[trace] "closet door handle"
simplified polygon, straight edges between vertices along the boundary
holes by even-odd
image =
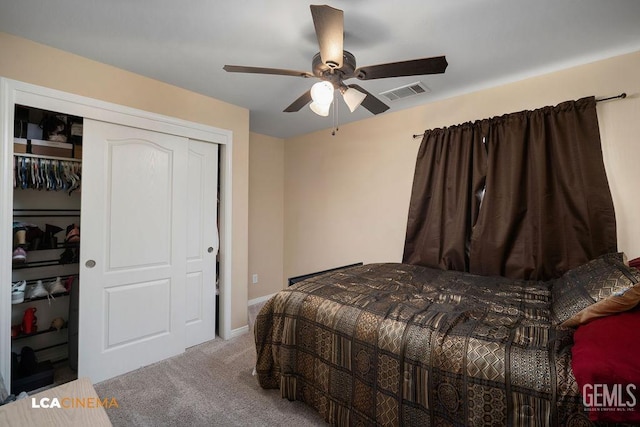
[[[91,260],[86,261],[85,265],[87,268],[91,268],[95,267],[96,263],[94,260],[90,259]]]
[[[212,247],[210,247],[207,249],[208,253],[212,253],[214,250],[214,248]]]

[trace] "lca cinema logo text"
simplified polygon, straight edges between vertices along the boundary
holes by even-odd
[[[583,403],[586,408],[593,411],[633,411],[637,403],[637,398],[635,393],[636,389],[636,384],[629,384],[625,386],[621,384],[585,384],[582,389]]]
[[[90,409],[101,408],[119,408],[118,401],[114,398],[107,398],[101,399],[93,397],[85,398],[74,398],[70,397],[56,398],[57,397],[51,398],[44,397],[37,399],[34,397],[31,398],[31,407],[37,409],[43,408],[44,409],[69,409],[86,408]]]

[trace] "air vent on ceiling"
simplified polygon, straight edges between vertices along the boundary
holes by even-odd
[[[407,85],[403,86],[382,92],[379,94],[384,97],[390,101],[395,101],[409,97],[426,93],[430,92],[430,89],[421,82],[417,82]]]

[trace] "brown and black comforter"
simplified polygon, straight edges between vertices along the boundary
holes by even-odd
[[[572,337],[571,331],[550,325],[550,291],[547,283],[518,281],[495,277],[484,277],[411,265],[386,263],[361,266],[313,277],[280,292],[265,304],[256,319],[255,334],[259,382],[263,388],[280,388],[283,397],[303,401],[314,407],[329,423],[339,425],[414,425],[419,426],[454,425],[504,425],[576,426],[589,425],[570,366]]]

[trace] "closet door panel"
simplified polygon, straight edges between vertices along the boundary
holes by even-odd
[[[219,244],[217,224],[217,185],[218,145],[194,140],[190,140],[188,158],[188,183],[187,194],[188,203],[187,261],[186,328],[186,345],[189,347],[215,338],[216,258]]]
[[[94,383],[183,352],[185,347],[186,239],[187,226],[186,203],[188,139],[134,128],[85,119],[83,149],[82,232],[78,376],[89,376]]]
[[[111,143],[108,161],[108,196],[112,201],[109,208],[108,226],[110,230],[108,246],[108,266],[110,270],[148,266],[169,265],[171,260],[171,249],[173,243],[171,239],[172,197],[172,152],[150,141],[142,140],[126,140]]]
[[[195,323],[202,321],[203,317],[203,305],[197,302],[200,301],[204,298],[206,298],[203,280],[203,274],[199,271],[187,274],[186,291],[186,298],[187,298],[185,318],[186,318],[187,327]]]
[[[144,339],[155,338],[171,332],[171,320],[170,315],[171,296],[170,292],[171,282],[165,279],[161,280],[110,287],[105,291],[106,321],[108,334],[105,349],[111,349]],[[145,300],[144,315],[135,317],[123,315],[123,313],[135,313],[141,310],[136,301]],[[135,321],[136,327],[131,327],[131,320]]]

